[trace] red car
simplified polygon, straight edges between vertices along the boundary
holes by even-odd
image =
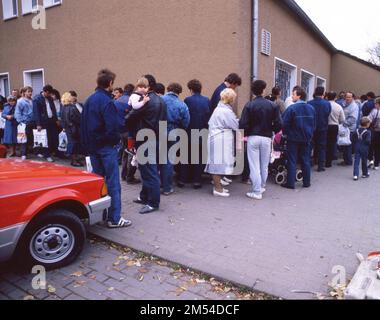
[[[0,159],[0,262],[14,259],[16,266],[30,267],[34,265],[42,265],[49,269],[60,268],[73,262],[82,251],[86,237],[85,224],[93,225],[106,219],[107,209],[112,205],[103,178],[91,173],[81,171],[58,165],[38,162]]]

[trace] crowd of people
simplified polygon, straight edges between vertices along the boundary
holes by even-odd
[[[286,160],[287,180],[282,186],[288,189],[295,189],[297,167],[302,168],[303,188],[310,188],[313,164],[317,166],[316,171],[321,173],[332,167],[333,161],[338,160],[339,149],[343,154],[342,166],[354,166],[354,180],[359,180],[359,167],[361,162],[363,179],[369,177],[369,168],[380,169],[380,101],[372,91],[358,99],[352,92],[328,92],[322,87],[317,87],[312,100],[308,102],[305,90],[299,86],[294,87],[290,97],[285,101],[281,100],[281,88],[275,87],[270,95],[265,95],[267,84],[261,80],[254,81],[251,86],[253,99],[246,104],[239,120],[236,113],[237,89],[243,82],[236,73],[229,74],[225,80],[215,91],[211,99],[202,95],[202,83],[196,79],[189,81],[187,85],[190,95],[184,100],[179,99],[184,89],[179,83],[173,82],[166,87],[156,81],[154,76],[146,75],[137,80],[135,85],[129,84],[122,88],[114,88],[116,75],[105,68],[98,73],[96,90],[83,105],[78,103],[75,91],[66,92],[62,95],[50,85],[45,86],[40,94],[33,97],[33,89],[28,87],[13,91],[0,111],[0,141],[9,148],[9,157],[15,157],[19,125],[23,123],[28,141],[19,145],[20,156],[24,161],[32,151],[49,162],[54,162],[53,157],[70,157],[72,166],[82,168],[85,155],[90,157],[93,172],[104,177],[112,200],[109,216],[108,228],[121,228],[131,226],[131,221],[121,217],[121,185],[120,178],[130,184],[142,184],[141,193],[134,202],[142,205],[140,214],[148,214],[160,209],[161,194],[168,196],[174,194],[174,180],[180,189],[189,184],[195,189],[202,189],[202,174],[207,173],[212,176],[213,196],[230,198],[228,187],[232,182],[235,174],[237,150],[244,150],[244,165],[241,182],[252,185],[252,190],[246,194],[249,199],[262,200],[266,189],[274,135],[281,134],[286,144]],[[187,132],[187,160],[176,165],[168,150],[177,142],[167,138],[178,128]],[[42,148],[34,145],[33,130],[47,130],[48,148]],[[68,144],[66,152],[58,151],[58,136],[63,130],[67,134]],[[197,141],[191,140],[192,130],[208,130],[208,138],[200,137]],[[136,137],[144,129],[154,133],[155,138],[142,141]],[[168,123],[165,141],[166,148],[162,149],[160,126],[162,122]],[[140,162],[138,153],[139,147],[144,148],[144,155],[154,149],[154,155],[147,154],[147,161]],[[339,137],[349,131],[349,143],[338,145]],[[199,154],[199,159],[204,159],[204,149],[208,150],[206,161],[193,162],[193,153]],[[164,154],[168,160],[163,163],[156,160]],[[140,172],[141,182],[136,176],[137,168]],[[119,170],[120,163],[122,167],[121,176]]]

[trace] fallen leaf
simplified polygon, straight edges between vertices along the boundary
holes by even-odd
[[[149,271],[148,270],[144,268],[140,268],[138,271],[141,273],[148,273]]]
[[[75,281],[74,289],[75,288],[80,287],[84,285],[86,282],[87,281]]]
[[[168,263],[166,262],[161,261],[157,261],[156,263],[161,266],[168,266]]]
[[[34,300],[35,299],[34,296],[30,295],[28,295],[24,297],[23,300]]]
[[[78,272],[74,272],[74,273],[70,275],[76,277],[80,277],[84,274],[80,271],[76,271]]]
[[[195,279],[195,282],[199,284],[204,283],[206,283],[206,281],[202,279]]]
[[[135,264],[136,267],[141,267],[141,265],[140,261],[137,261]]]
[[[56,291],[56,289],[52,286],[50,285],[49,284],[47,289],[49,293],[55,293]]]
[[[115,288],[114,287],[110,287],[109,289],[108,287],[108,291],[114,291]]]
[[[93,280],[97,279],[96,278],[96,275],[91,275],[89,278]]]
[[[140,275],[138,278],[138,281],[142,282],[144,279],[144,275]]]
[[[128,268],[129,267],[135,266],[135,262],[133,261],[128,261],[127,264]]]
[[[117,266],[120,265],[120,261],[116,261],[118,262],[113,263],[113,266]]]

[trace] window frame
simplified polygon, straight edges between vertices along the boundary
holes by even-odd
[[[62,5],[63,1],[64,0],[59,0],[59,3],[54,3],[55,0],[53,0],[53,4],[51,4],[47,6],[45,6],[44,1],[45,0],[42,0],[43,4],[44,8],[46,9]],[[37,0],[40,1],[41,1],[41,0]]]
[[[312,85],[310,89],[309,87],[309,92],[307,92],[308,96],[308,100],[312,100],[311,99],[313,96],[316,86],[316,78],[315,74],[311,73],[311,72],[306,70],[302,68],[300,69],[301,73],[301,86],[302,84],[302,73],[309,74],[307,75],[311,76],[312,81]]]
[[[276,87],[276,69],[277,61],[288,65],[289,66],[293,68],[292,74],[294,77],[295,78],[291,80],[290,86],[290,90],[291,90],[297,85],[298,77],[298,69],[297,65],[295,65],[283,59],[276,57],[274,57],[274,84]],[[291,96],[292,92],[290,92],[290,94]],[[283,88],[280,89],[283,90]]]
[[[4,1],[6,1],[7,0],[2,0],[2,9],[3,17],[3,21],[7,21],[15,19],[19,17],[19,5],[18,0],[16,0],[16,15],[8,16],[10,17],[5,17],[4,5]],[[13,0],[10,0],[12,4],[12,9],[14,9],[13,6]]]
[[[27,74],[29,74],[37,72],[42,72],[43,87],[44,85],[45,87],[45,73],[44,68],[38,68],[40,69],[35,69],[27,70],[23,71],[23,81],[24,87],[27,86],[32,86],[32,83],[27,83]],[[37,92],[36,94],[38,94]]]
[[[324,78],[320,76],[317,76],[316,79],[316,86],[318,86],[318,80],[323,80],[324,84],[325,85],[323,85],[326,91],[327,91],[327,79]]]
[[[5,96],[3,97],[7,98],[7,96],[11,94],[11,86],[10,73],[8,72],[2,72],[1,74],[0,72],[0,77],[5,76],[7,76],[8,82],[9,89],[8,87],[9,92],[7,93],[4,92]],[[1,95],[1,91],[0,93]]]

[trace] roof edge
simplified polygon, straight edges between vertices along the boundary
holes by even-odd
[[[336,53],[336,54],[340,54],[345,56],[358,62],[366,65],[378,71],[380,71],[380,66],[378,66],[368,61],[362,59],[358,57],[346,52],[341,50],[337,50]]]

